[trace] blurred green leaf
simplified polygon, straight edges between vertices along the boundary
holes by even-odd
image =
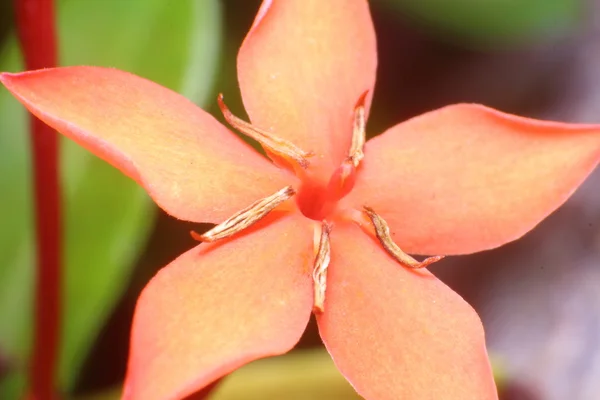
[[[303,350],[295,351],[286,355],[257,361],[239,369],[223,380],[211,396],[211,400],[275,400],[279,399],[298,400],[326,399],[331,400],[357,400],[361,398],[336,368],[329,354],[325,350],[319,349],[317,350]]]
[[[329,354],[324,349],[313,349],[309,350],[297,350],[282,356],[259,360],[243,367],[223,379],[209,396],[209,400],[311,400],[316,399],[339,400],[357,400],[361,398],[336,368]],[[105,392],[79,398],[76,400],[116,400],[120,398],[121,388],[114,388]],[[193,400],[194,395],[188,399]]]
[[[259,360],[243,367],[226,377],[211,394],[210,400],[308,400],[317,399],[340,400],[354,400],[362,399],[338,370],[327,351],[323,349],[313,349],[309,350],[297,350],[282,356]],[[507,378],[502,368],[498,368],[499,359],[493,356],[491,358],[494,371],[494,377],[499,388],[506,386]],[[99,397],[81,400],[110,400],[112,397]]]
[[[224,378],[210,394],[209,400],[311,400],[316,399],[339,400],[357,400],[362,399],[338,370],[326,350],[321,348],[306,350],[296,350],[282,356],[258,360],[240,368]],[[494,376],[498,389],[502,390],[510,381],[498,357],[492,355],[491,359],[494,372]],[[116,400],[120,398],[122,391],[122,387],[114,387],[105,391],[80,397],[75,400]],[[187,400],[194,400],[194,396],[190,396]]]
[[[99,331],[128,283],[135,261],[146,241],[154,220],[155,208],[143,190],[119,172],[68,140],[62,139],[62,167],[65,221],[65,270],[63,294],[63,319],[60,367],[60,386],[64,391],[72,387],[84,360]],[[198,103],[206,102],[215,76],[221,35],[220,4],[218,0],[179,0],[175,2],[160,0],[111,0],[93,1],[63,0],[58,2],[58,18],[61,65],[85,64],[117,67],[151,79],[180,92]],[[3,227],[0,231],[0,346],[19,374],[23,372],[30,347],[33,290],[34,254],[29,145],[26,112],[6,90],[0,90],[0,219]],[[0,71],[18,71],[22,69],[15,40],[12,36],[0,53]],[[24,380],[13,374],[0,389],[0,398],[14,398],[16,383]]]
[[[442,35],[448,40],[457,40],[467,44],[479,46],[484,45],[503,45],[530,41],[549,36],[559,35],[579,25],[583,19],[584,13],[582,0],[423,0],[386,0],[410,18],[424,24]]]

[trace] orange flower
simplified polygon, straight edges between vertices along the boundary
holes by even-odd
[[[375,83],[376,41],[366,0],[266,0],[239,52],[238,71],[243,99],[253,126],[233,117],[221,102],[224,113],[233,126],[258,140],[274,163],[261,156],[207,114],[181,96],[144,79],[117,70],[89,67],[72,67],[2,75],[2,83],[36,116],[109,162],[143,185],[160,207],[181,220],[220,223],[214,229],[196,238],[212,242],[189,250],[157,274],[141,294],[134,318],[125,397],[133,399],[179,398],[192,393],[254,359],[286,353],[297,343],[314,309],[322,338],[337,366],[360,394],[368,399],[497,399],[479,318],[466,302],[422,267],[440,257],[428,258],[421,264],[402,251],[418,254],[463,254],[494,248],[523,235],[566,200],[600,161],[600,127],[537,121],[504,114],[479,105],[453,105],[418,117],[393,127],[364,145],[364,125]]]

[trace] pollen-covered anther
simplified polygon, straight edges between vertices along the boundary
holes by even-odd
[[[373,211],[370,207],[364,206],[364,211],[371,221],[375,230],[376,235],[381,244],[388,254],[394,258],[399,263],[406,268],[417,269],[426,267],[435,262],[441,260],[445,256],[435,256],[429,257],[420,262],[404,252],[401,249],[391,238],[389,227],[385,220]]]
[[[217,225],[203,234],[199,234],[191,230],[191,234],[194,239],[204,242],[212,242],[229,237],[247,228],[256,223],[281,204],[292,197],[297,192],[290,186],[286,187],[271,195],[255,202],[246,208],[240,211],[222,223]]]
[[[322,221],[321,228],[320,237],[316,254],[313,271],[314,293],[314,303],[313,308],[314,312],[322,313],[324,309],[325,296],[327,284],[327,270],[330,263],[331,255],[330,236],[331,226],[327,221]]]
[[[272,153],[276,156],[295,163],[305,170],[309,165],[307,158],[313,156],[314,153],[305,151],[288,141],[256,127],[234,115],[225,104],[223,99],[223,95],[219,94],[217,100],[222,113],[225,119],[231,126],[245,135],[259,142],[268,153]]]
[[[348,158],[352,163],[357,168],[359,164],[364,157],[363,149],[366,141],[366,119],[365,102],[368,92],[369,91],[365,91],[358,100],[354,112],[354,120],[351,147],[349,153]]]

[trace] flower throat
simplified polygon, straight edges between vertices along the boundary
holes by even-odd
[[[212,242],[230,237],[256,223],[280,205],[295,196],[298,208],[305,217],[318,222],[317,228],[319,240],[315,242],[315,258],[313,267],[314,295],[314,312],[323,312],[325,295],[327,284],[327,271],[330,260],[330,236],[337,209],[338,202],[352,190],[355,184],[357,169],[364,156],[363,149],[366,140],[365,91],[355,106],[351,147],[347,156],[331,175],[326,185],[311,177],[307,170],[309,163],[308,158],[315,154],[305,151],[286,140],[275,136],[268,132],[255,127],[233,115],[224,103],[222,94],[218,98],[218,103],[227,122],[241,132],[257,141],[275,164],[294,173],[302,182],[298,191],[291,186],[287,186],[269,196],[258,200],[203,234],[191,233],[195,239],[204,242]],[[368,234],[377,238],[385,251],[399,263],[407,268],[422,268],[441,259],[441,256],[430,257],[420,262],[403,252],[393,241],[387,223],[369,207],[364,204],[362,212],[353,212],[353,218]]]

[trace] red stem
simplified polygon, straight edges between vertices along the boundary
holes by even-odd
[[[31,115],[31,141],[33,157],[33,167],[37,254],[35,300],[34,342],[30,368],[29,397],[38,400],[52,399],[55,395],[55,374],[57,362],[60,322],[61,253],[60,200],[58,161],[58,135],[49,127]],[[54,7],[53,0],[15,0],[18,33],[27,70],[56,66],[57,55],[54,22]]]

